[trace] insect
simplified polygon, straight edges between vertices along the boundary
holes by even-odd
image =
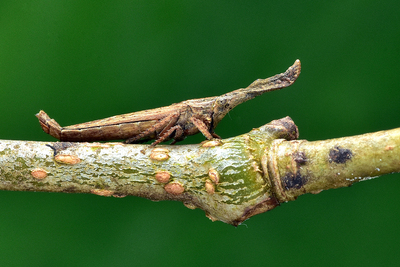
[[[123,139],[127,143],[142,143],[154,139],[153,146],[165,141],[173,139],[173,144],[184,139],[188,136],[201,132],[207,139],[220,138],[214,131],[218,124],[228,112],[238,105],[266,92],[281,89],[290,86],[298,77],[301,71],[301,63],[297,59],[294,64],[283,73],[271,77],[266,79],[259,79],[255,81],[246,88],[239,89],[216,97],[210,97],[183,101],[169,106],[125,114],[65,127],[61,127],[55,120],[50,118],[42,109],[36,116],[39,120],[41,126],[44,131],[54,137],[62,141],[80,142],[116,140]]]

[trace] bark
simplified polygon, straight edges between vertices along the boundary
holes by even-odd
[[[357,136],[312,142],[297,140],[298,134],[297,127],[290,118],[286,117],[272,122],[243,135],[227,139],[207,141],[196,145],[165,145],[153,147],[146,145],[130,145],[119,143],[86,143],[15,141],[0,140],[0,190],[39,191],[77,193],[90,193],[105,196],[123,197],[129,195],[143,197],[153,200],[181,200],[188,208],[202,208],[210,219],[222,221],[236,226],[251,216],[273,209],[282,202],[294,200],[300,195],[307,193],[318,193],[323,190],[347,186],[357,182],[381,175],[400,171],[400,128]]]

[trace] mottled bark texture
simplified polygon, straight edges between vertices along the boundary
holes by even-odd
[[[384,174],[400,171],[400,128],[391,130],[351,137],[312,142],[297,140],[298,134],[297,127],[290,118],[286,117],[272,122],[243,135],[223,140],[213,140],[194,145],[171,146],[167,145],[152,147],[145,145],[128,145],[120,143],[85,143],[12,141],[0,140],[0,189],[5,190],[89,193],[105,196],[123,197],[129,195],[144,197],[153,200],[180,200],[189,208],[202,208],[210,219],[222,221],[236,226],[251,216],[267,211],[286,201],[295,200],[299,195],[307,193],[317,193],[323,190],[347,186],[359,181]]]

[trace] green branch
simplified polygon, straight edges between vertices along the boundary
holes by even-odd
[[[168,145],[153,147],[146,145],[127,145],[120,143],[76,143],[58,142],[54,143],[0,140],[0,190],[37,191],[77,193],[90,193],[105,196],[123,197],[129,195],[144,197],[153,200],[180,200],[189,208],[202,208],[210,219],[222,221],[236,226],[251,216],[270,210],[284,202],[296,199],[299,195],[307,193],[317,193],[323,190],[347,186],[357,182],[387,173],[400,172],[400,128],[392,130],[350,137],[314,142],[295,140],[298,136],[296,126],[290,118],[286,118],[272,122],[243,135],[223,140],[206,141],[197,145]]]

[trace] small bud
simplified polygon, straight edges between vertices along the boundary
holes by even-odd
[[[158,182],[163,183],[167,183],[169,180],[171,176],[169,172],[165,171],[160,171],[156,173],[155,177]]]
[[[105,196],[108,197],[113,196],[114,192],[110,190],[102,189],[92,189],[91,192],[93,194],[101,196]]]
[[[217,139],[213,139],[215,140],[205,141],[206,142],[202,143],[202,147],[213,147],[222,145],[222,141]]]
[[[168,149],[160,148],[156,148],[154,149],[153,149],[150,155],[150,157],[152,160],[161,161],[167,160],[169,157],[168,152],[169,154],[169,150]]]
[[[58,162],[60,163],[72,165],[79,163],[80,163],[81,160],[76,156],[72,155],[59,154],[57,155],[56,155],[54,159]]]
[[[164,186],[165,191],[171,194],[175,195],[179,195],[183,193],[184,192],[184,188],[183,185],[177,182],[172,182]]]
[[[210,179],[211,179],[213,183],[218,184],[220,179],[220,177],[218,173],[215,169],[211,168],[210,167],[208,174]]]
[[[214,185],[210,180],[206,180],[205,185],[206,192],[211,195],[215,193],[215,189]]]
[[[36,168],[31,171],[31,174],[34,178],[39,179],[43,179],[47,177],[47,172],[44,170],[40,168]]]

